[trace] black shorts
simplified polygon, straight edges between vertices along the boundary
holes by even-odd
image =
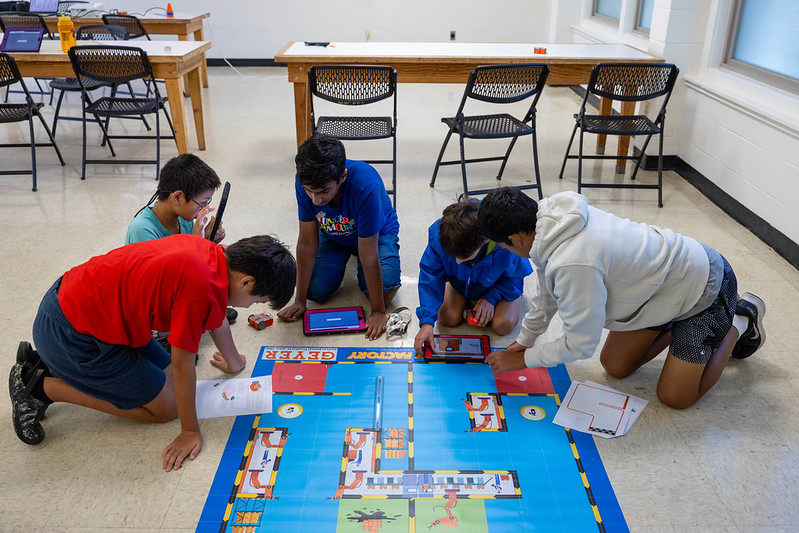
[[[733,271],[727,260],[722,257],[724,268],[722,282],[718,295],[710,306],[697,314],[682,320],[676,321],[671,324],[672,337],[670,351],[674,356],[683,361],[695,364],[705,364],[719,346],[731,328],[738,297],[737,288],[737,280]],[[667,328],[652,328],[656,329],[669,329]]]

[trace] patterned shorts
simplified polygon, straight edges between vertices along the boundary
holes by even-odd
[[[683,361],[696,364],[706,364],[713,353],[720,345],[732,326],[732,322],[737,302],[737,280],[729,263],[722,257],[724,265],[724,271],[720,290],[718,295],[710,306],[697,314],[682,320],[673,322],[671,326],[672,336],[670,351],[674,356]]]

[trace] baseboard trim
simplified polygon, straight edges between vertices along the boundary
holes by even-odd
[[[207,65],[210,67],[214,67],[227,66],[231,65],[237,67],[281,67],[286,66],[286,63],[281,63],[277,62],[272,58],[262,58],[248,59],[240,58],[234,59],[214,58],[207,58]]]

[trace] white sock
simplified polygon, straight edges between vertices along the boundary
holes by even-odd
[[[750,319],[747,317],[740,315],[735,315],[733,321],[732,326],[737,330],[739,334],[739,339],[748,328]]]

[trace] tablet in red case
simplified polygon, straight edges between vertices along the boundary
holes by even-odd
[[[365,331],[366,329],[364,310],[360,305],[356,307],[348,307],[306,310],[303,320],[304,324],[304,334],[308,336],[343,333],[349,333]]]
[[[437,353],[433,353],[430,346],[426,344],[423,350],[423,356],[425,361],[480,362],[490,353],[489,337],[484,335],[434,335],[435,349]]]

